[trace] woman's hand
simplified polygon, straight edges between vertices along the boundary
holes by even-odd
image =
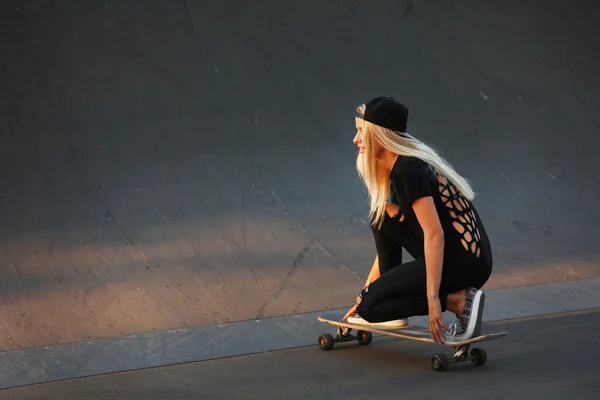
[[[357,308],[358,306],[356,303],[346,314],[343,318],[342,320],[345,321],[347,320],[347,318],[355,313],[356,313]]]
[[[434,341],[438,344],[442,344],[446,339],[445,332],[449,331],[446,325],[443,320],[440,301],[439,297],[437,297],[428,299],[429,305],[429,316],[430,332]]]
[[[360,305],[361,300],[361,296],[360,294],[356,297],[355,304],[346,314],[343,318],[343,321],[346,321],[348,317],[355,313],[356,313],[359,303]]]

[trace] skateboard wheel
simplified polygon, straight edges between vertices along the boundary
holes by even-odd
[[[474,365],[481,366],[485,364],[487,360],[487,355],[484,349],[478,348],[473,348],[470,352],[471,357],[471,361]]]
[[[437,353],[439,354],[434,354],[431,359],[431,367],[436,371],[444,371],[447,369],[448,365],[448,357],[443,353]]]
[[[322,350],[330,350],[333,348],[334,344],[334,339],[332,335],[328,333],[319,336],[319,345]]]
[[[373,339],[372,334],[371,332],[359,331],[357,333],[358,342],[362,345],[369,345]]]

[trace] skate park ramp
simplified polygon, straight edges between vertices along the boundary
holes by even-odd
[[[311,312],[351,306],[369,271],[376,253],[367,221],[367,196],[355,170],[354,107],[374,96],[393,96],[410,107],[409,132],[434,146],[475,186],[477,206],[493,244],[495,270],[487,290],[600,277],[597,229],[600,218],[599,98],[598,5],[592,2],[358,1],[249,2],[245,1],[47,1],[4,2],[0,15],[4,61],[0,66],[2,99],[0,237],[1,352],[157,331]]]

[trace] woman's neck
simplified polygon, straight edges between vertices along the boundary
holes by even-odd
[[[390,172],[393,168],[399,156],[399,155],[386,150],[384,150],[384,151],[378,159],[378,162],[385,168]]]

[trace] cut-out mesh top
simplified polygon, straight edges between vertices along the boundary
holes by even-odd
[[[491,257],[488,241],[483,225],[472,203],[450,182],[443,176],[434,172],[427,163],[417,158],[400,156],[396,162],[390,175],[392,197],[391,201],[400,206],[402,216],[396,219],[399,220],[405,216],[404,223],[409,223],[416,235],[422,238],[423,233],[412,207],[413,202],[422,197],[432,196],[445,234],[446,245],[444,251],[446,261],[462,263],[485,256],[486,261]]]
[[[453,220],[452,224],[455,229],[461,236],[461,242],[466,250],[470,252],[479,259],[481,252],[480,243],[481,237],[476,222],[477,220],[471,202],[465,198],[455,186],[440,174],[436,174],[438,181],[438,187],[441,200],[448,210],[449,214]]]

